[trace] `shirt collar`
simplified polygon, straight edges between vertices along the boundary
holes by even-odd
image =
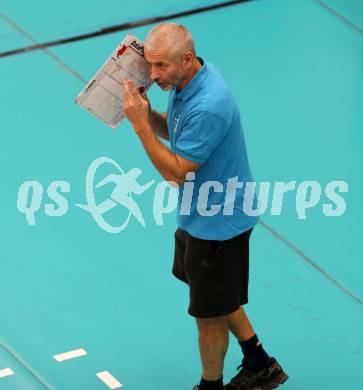
[[[208,69],[207,64],[201,57],[197,57],[202,66],[198,71],[182,90],[178,93],[175,86],[173,87],[174,91],[174,99],[179,99],[183,101],[187,100],[188,98],[192,96],[198,91],[200,86],[202,82],[205,78],[207,74]]]

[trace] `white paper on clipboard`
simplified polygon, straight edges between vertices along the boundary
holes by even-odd
[[[144,57],[144,44],[133,35],[128,33],[112,54],[76,98],[75,102],[112,128],[116,128],[125,116],[123,110],[123,90],[120,81],[126,78],[132,80],[138,90],[143,93],[149,89],[153,82],[150,77],[150,68]]]

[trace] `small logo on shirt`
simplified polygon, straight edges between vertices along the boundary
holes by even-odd
[[[173,132],[175,133],[177,130],[178,125],[180,118],[180,113],[178,117],[175,117],[174,121],[174,125]]]

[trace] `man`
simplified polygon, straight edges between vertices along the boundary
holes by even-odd
[[[242,190],[233,198],[222,190],[232,183],[227,179],[236,178],[245,182],[253,181],[249,166],[238,107],[217,67],[196,56],[192,34],[184,27],[174,23],[164,23],[152,29],[145,42],[145,57],[151,68],[151,78],[164,90],[170,90],[167,112],[159,114],[152,109],[146,96],[141,96],[130,80],[123,81],[124,95],[124,110],[152,162],[164,179],[177,184],[179,190],[177,216],[178,227],[175,233],[175,249],[172,273],[190,287],[189,315],[195,316],[199,334],[199,346],[203,370],[200,382],[193,390],[252,389],[271,389],[286,381],[287,376],[275,359],[267,354],[252,327],[242,305],[248,303],[249,239],[254,226],[258,220],[257,216],[247,215],[242,208]],[[244,356],[237,375],[224,388],[223,383],[223,372],[224,358],[228,348],[229,330],[233,333],[241,346]],[[170,141],[171,150],[160,141],[158,136]],[[189,194],[189,201],[183,200],[185,193]],[[227,209],[232,212],[222,213]]]

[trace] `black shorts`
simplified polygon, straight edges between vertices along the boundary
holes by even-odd
[[[190,302],[188,312],[191,316],[202,318],[215,317],[229,314],[248,302],[249,262],[249,239],[253,228],[241,234],[226,240],[207,240],[194,237],[178,227],[175,233],[175,248],[172,272],[174,276],[189,285]]]

